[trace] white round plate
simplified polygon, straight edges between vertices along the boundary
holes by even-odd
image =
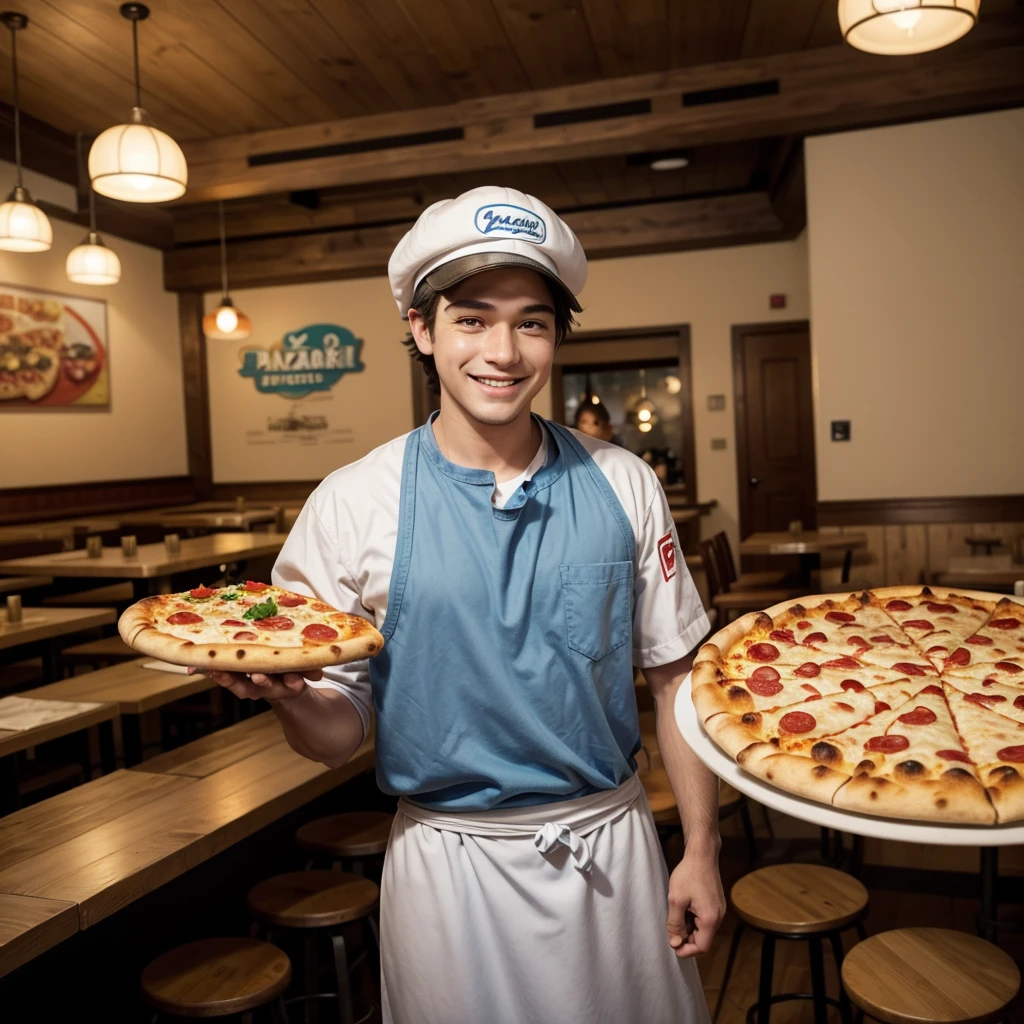
[[[678,692],[675,709],[677,723],[683,737],[697,756],[714,774],[759,803],[791,816],[820,826],[869,837],[915,843],[960,846],[1004,846],[1024,843],[1024,822],[990,826],[948,825],[873,816],[839,809],[785,792],[746,772],[707,735],[698,719],[691,697],[691,677],[688,673]]]

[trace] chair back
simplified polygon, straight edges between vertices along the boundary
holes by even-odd
[[[737,581],[738,576],[729,538],[725,531],[720,531],[711,538],[716,547],[719,563],[719,570],[722,575],[727,586]]]
[[[713,601],[716,596],[727,591],[728,586],[723,580],[719,565],[719,555],[713,538],[700,541],[700,550],[707,581],[709,601]]]

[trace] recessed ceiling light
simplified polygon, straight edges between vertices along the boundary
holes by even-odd
[[[649,167],[655,171],[669,171],[682,169],[688,166],[690,162],[689,158],[684,156],[672,156],[670,157],[660,157],[651,161]]]

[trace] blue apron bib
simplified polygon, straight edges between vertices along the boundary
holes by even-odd
[[[409,434],[403,461],[398,538],[383,632],[385,649],[369,663],[377,721],[376,760],[379,788],[433,809],[468,812],[569,800],[616,787],[635,772],[640,739],[631,665],[635,536],[620,502],[594,460],[564,426],[540,420],[549,447],[545,466],[515,492],[504,509],[493,507],[494,473],[455,465],[441,455],[431,421]]]

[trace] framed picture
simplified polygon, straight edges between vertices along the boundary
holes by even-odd
[[[110,400],[106,301],[39,290],[19,286],[0,284],[0,409],[109,408]]]

